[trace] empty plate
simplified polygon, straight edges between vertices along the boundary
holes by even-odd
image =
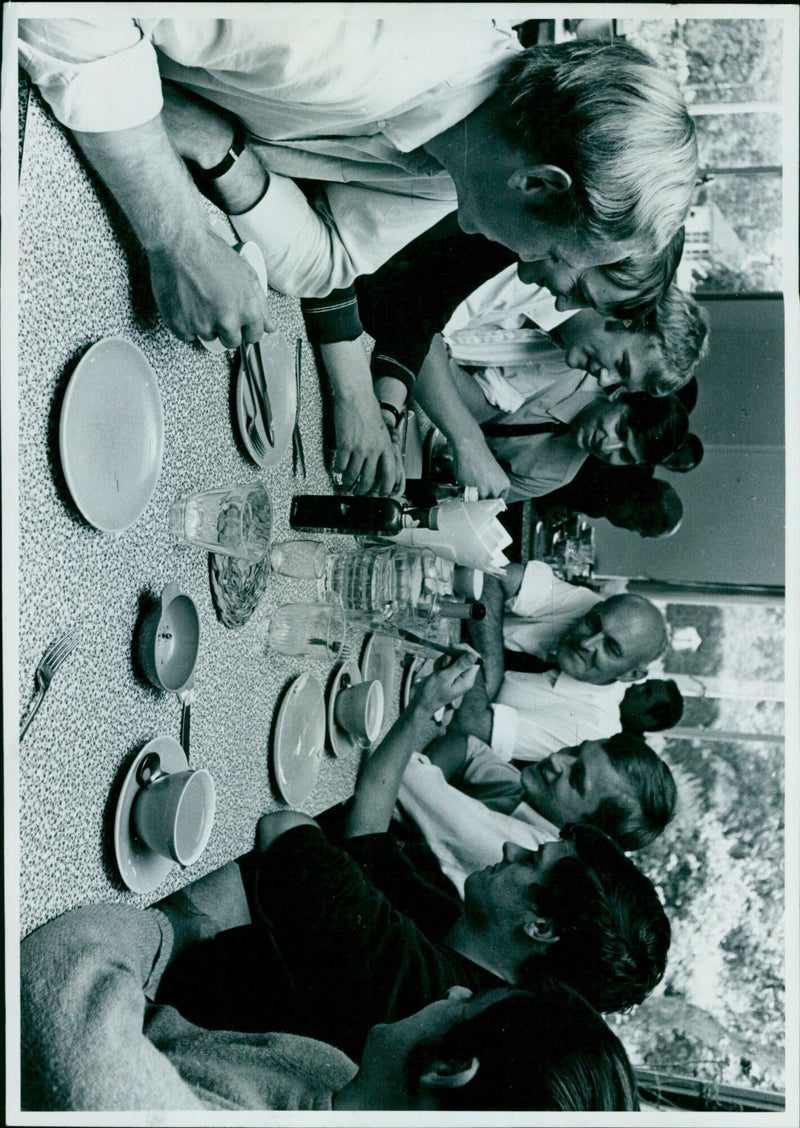
[[[303,673],[289,687],[279,709],[273,740],[273,765],[277,784],[284,799],[292,808],[300,805],[312,792],[319,773],[326,735],[326,714],[323,690],[318,681],[309,673]]]
[[[89,523],[103,532],[118,533],[132,525],[145,511],[155,489],[162,463],[164,426],[162,405],[155,374],[143,353],[129,341],[119,338],[106,338],[92,346],[78,364],[69,382],[61,411],[59,439],[61,461],[67,484],[77,507]]]

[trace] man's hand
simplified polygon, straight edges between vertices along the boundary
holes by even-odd
[[[340,474],[343,488],[359,494],[375,493],[386,496],[398,492],[403,480],[402,460],[399,447],[383,420],[377,400],[370,389],[364,396],[334,396],[334,420],[337,446],[333,466],[334,473]]]
[[[449,705],[472,688],[480,668],[478,654],[470,647],[462,646],[463,654],[444,668],[436,671],[422,681],[412,697],[410,708],[424,718],[430,718],[440,709]]]
[[[503,497],[510,488],[510,480],[497,461],[483,438],[478,437],[453,444],[453,465],[456,482],[463,486],[477,486],[480,499]]]
[[[267,298],[252,267],[216,234],[209,230],[189,247],[176,246],[151,252],[149,256],[153,292],[160,312],[168,328],[183,341],[191,342],[197,337],[207,340],[218,338],[226,348],[237,348],[242,342],[255,343],[267,332],[274,331],[275,326],[269,314]]]

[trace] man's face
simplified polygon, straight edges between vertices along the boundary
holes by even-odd
[[[618,797],[629,789],[624,780],[614,767],[601,741],[584,741],[580,746],[564,748],[541,761],[526,766],[521,775],[521,782],[527,801],[541,814],[559,828],[571,822],[580,822],[595,812],[604,799]]]
[[[659,679],[649,679],[643,683],[632,685],[626,692],[620,707],[620,713],[621,721],[643,731],[651,731],[655,721],[652,715],[652,707],[668,703],[670,699],[666,681]]]
[[[585,237],[580,231],[537,217],[537,212],[527,206],[524,195],[510,186],[503,174],[494,175],[482,168],[479,175],[468,174],[456,180],[458,195],[458,223],[466,234],[481,232],[488,239],[500,243],[513,251],[526,263],[555,258],[577,277],[588,268],[619,261],[627,252],[624,244]]]
[[[519,274],[522,281],[543,286],[550,290],[556,298],[556,309],[561,312],[573,309],[593,308],[600,312],[607,312],[637,297],[637,292],[624,288],[614,283],[597,267],[618,261],[622,258],[582,267],[556,252],[536,261],[530,261],[520,266]]]
[[[568,856],[576,856],[576,850],[571,842],[560,840],[546,843],[533,852],[508,842],[503,845],[503,861],[469,875],[465,883],[464,908],[468,920],[478,925],[495,924],[502,930],[513,930],[531,913],[534,886],[544,886],[557,862]]]
[[[630,408],[622,403],[601,400],[592,404],[579,413],[571,425],[571,433],[580,449],[613,466],[621,467],[642,464],[645,460],[637,438],[629,426]]]
[[[583,617],[567,629],[559,641],[556,651],[556,659],[560,669],[574,678],[592,684],[605,685],[626,677],[633,678],[641,668],[646,667],[646,655],[650,654],[653,646],[652,628],[643,619],[639,609],[624,602],[605,601],[597,604]]]
[[[565,348],[565,361],[569,367],[591,372],[607,393],[621,386],[631,392],[648,392],[649,375],[659,363],[662,354],[656,339],[651,333],[631,331],[629,322],[606,317],[592,309],[585,309],[575,314],[559,326],[559,332]]]

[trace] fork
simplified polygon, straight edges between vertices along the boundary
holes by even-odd
[[[35,679],[37,686],[37,690],[29,710],[27,717],[21,726],[19,739],[21,741],[36,714],[55,673],[60,666],[76,647],[78,636],[78,628],[74,627],[52,642],[43,655],[35,671]]]

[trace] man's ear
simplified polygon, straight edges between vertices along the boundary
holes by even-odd
[[[469,1083],[475,1076],[479,1067],[479,1060],[473,1057],[470,1061],[458,1060],[447,1061],[442,1059],[435,1060],[426,1072],[420,1079],[420,1084],[428,1089],[437,1090],[460,1088]]]
[[[648,673],[648,667],[637,667],[627,673],[619,676],[617,680],[624,682],[633,682],[638,681],[645,677]]]
[[[556,933],[554,923],[551,918],[537,914],[531,914],[523,925],[523,930],[528,938],[542,945],[548,945],[557,942],[560,938]]]
[[[510,189],[522,192],[527,202],[536,205],[543,205],[550,197],[564,194],[572,188],[572,177],[558,166],[542,164],[518,169],[511,175],[507,183]]]

